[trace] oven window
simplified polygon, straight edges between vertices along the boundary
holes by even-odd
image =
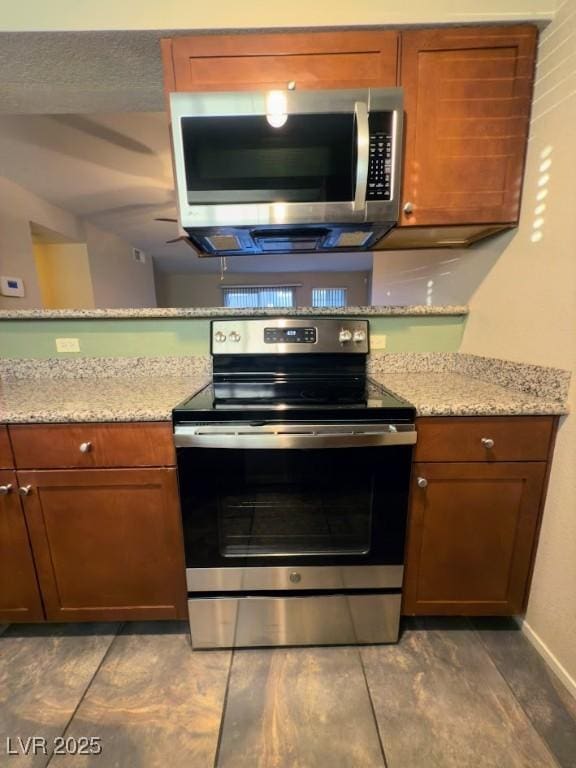
[[[281,565],[286,563],[317,564],[402,563],[411,455],[411,446],[392,447],[292,450],[178,448],[178,469],[187,567],[240,567],[246,565]]]
[[[181,123],[183,139],[189,204],[207,204],[348,202],[354,199],[355,177],[355,139],[354,116],[349,113],[336,114],[289,115],[282,126],[274,127],[267,122],[266,116],[251,116],[183,118]]]
[[[371,517],[371,489],[358,484],[336,489],[320,483],[312,475],[283,483],[281,478],[267,478],[266,482],[247,486],[241,494],[223,495],[219,501],[219,547],[221,556],[229,558],[270,556],[348,554],[365,555],[370,549]]]

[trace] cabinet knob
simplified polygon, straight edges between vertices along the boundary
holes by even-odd
[[[301,574],[297,572],[291,572],[289,577],[291,582],[294,583],[299,583],[301,580]]]
[[[290,90],[295,90],[296,88],[296,82],[294,81],[289,81],[287,85],[287,89]]]
[[[22,486],[18,488],[18,492],[20,496],[24,497],[29,495],[31,493],[32,487],[31,485],[25,485],[27,486]]]
[[[406,202],[403,207],[403,211],[405,215],[410,215],[413,213],[414,209],[413,204],[410,202]]]
[[[417,483],[418,487],[422,488],[426,488],[428,486],[428,482],[426,478],[422,477],[418,477],[417,479]]]
[[[89,440],[88,442],[84,442],[80,444],[80,452],[85,453],[89,453],[92,449],[92,444]]]
[[[7,495],[12,492],[13,487],[12,484],[7,484],[5,485],[0,485],[0,495]]]
[[[482,438],[481,439],[481,443],[486,449],[490,449],[494,448],[495,443],[493,439],[484,437]]]

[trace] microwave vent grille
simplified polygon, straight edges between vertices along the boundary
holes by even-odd
[[[373,233],[365,231],[349,231],[340,233],[333,246],[340,248],[347,247],[361,247],[366,244],[371,237]]]
[[[206,237],[206,240],[212,249],[216,251],[227,251],[242,250],[242,246],[238,238],[232,234],[222,234],[220,235],[213,235]]]

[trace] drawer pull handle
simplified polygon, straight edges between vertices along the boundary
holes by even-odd
[[[428,482],[426,478],[422,477],[418,477],[417,479],[417,483],[418,487],[422,488],[426,488],[428,486]]]
[[[12,492],[12,484],[8,484],[4,485],[0,485],[0,495],[7,495]]]
[[[484,437],[482,438],[481,439],[481,443],[486,449],[490,449],[494,448],[495,443],[493,439]]]
[[[403,207],[403,211],[406,215],[410,215],[414,212],[414,208],[413,203],[409,201],[405,203]]]
[[[27,486],[23,486],[19,487],[18,491],[19,495],[23,497],[27,496],[31,493],[32,489],[32,485],[25,485]]]
[[[80,448],[80,452],[84,453],[88,453],[91,452],[92,448],[92,444],[90,441],[86,442],[81,443]]]

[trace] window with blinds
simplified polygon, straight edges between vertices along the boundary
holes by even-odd
[[[233,287],[223,287],[223,299],[225,307],[236,308],[289,308],[294,307],[294,298],[295,286],[235,286]]]
[[[343,307],[347,306],[347,288],[312,288],[312,306],[320,308],[324,307],[329,308]]]

